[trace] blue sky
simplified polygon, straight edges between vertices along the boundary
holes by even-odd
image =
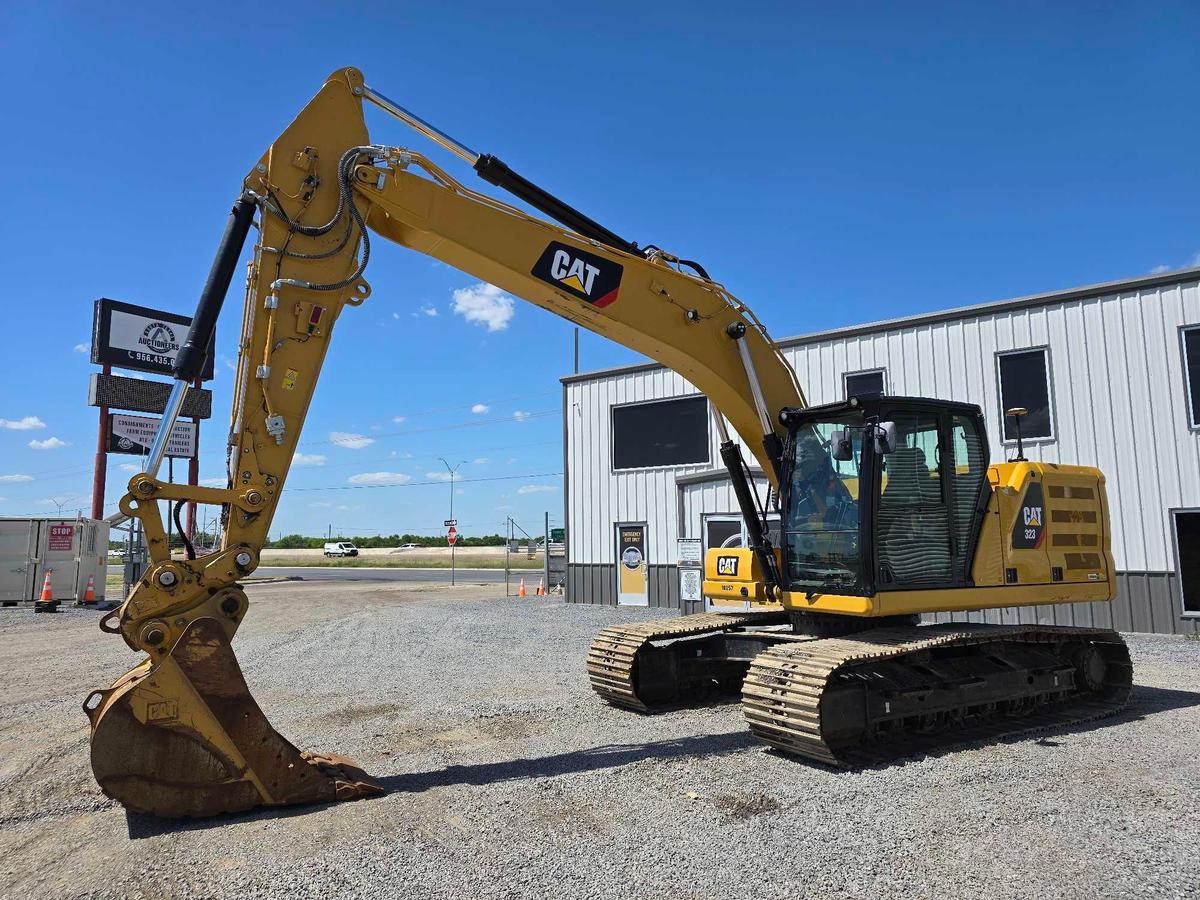
[[[5,326],[0,332],[0,515],[88,508],[97,413],[85,406],[91,307],[99,295],[190,314],[242,174],[335,67],[356,64],[374,86],[482,152],[491,152],[624,236],[696,259],[754,308],[776,336],[1119,278],[1198,262],[1200,12],[1194,4],[767,4],[305,4],[205,4],[195,16],[161,5],[5,4],[0,14],[6,131],[0,239],[6,249]],[[405,250],[378,244],[369,275],[376,291],[364,307],[344,313],[300,446],[311,464],[294,468],[273,531],[439,532],[449,498],[438,457],[465,462],[455,511],[466,533],[498,531],[509,513],[531,530],[545,509],[561,521],[561,377],[572,365],[570,325],[525,303],[472,322],[463,311],[498,306],[473,279]],[[215,415],[204,427],[202,478],[220,477],[238,302],[220,320]],[[625,349],[585,333],[581,356],[585,370],[636,360]],[[420,139],[374,110],[367,112],[374,140],[413,145]],[[110,466],[110,508],[128,476],[115,456]],[[369,485],[375,472],[396,472],[412,480],[400,488]],[[474,175],[448,157],[443,164],[469,184]]]

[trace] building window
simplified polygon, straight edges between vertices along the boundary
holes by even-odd
[[[885,394],[885,369],[880,369],[844,374],[845,394],[846,398],[867,394]]]
[[[1004,414],[1008,409],[1025,408],[1028,414],[1021,418],[1020,432],[1023,439],[1053,438],[1053,428],[1050,401],[1047,352],[1045,348],[998,354],[1001,410],[1004,439],[1008,441],[1016,441],[1017,431],[1013,418]]]
[[[704,395],[684,398],[614,407],[612,411],[613,438],[612,443],[613,469],[620,470],[710,463],[708,402]]]
[[[1200,615],[1200,510],[1174,510],[1173,515],[1177,573],[1180,584],[1183,614],[1188,615]]]
[[[1187,384],[1189,426],[1195,428],[1200,427],[1200,326],[1189,326],[1182,330],[1185,375]]]

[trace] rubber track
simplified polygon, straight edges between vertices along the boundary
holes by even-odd
[[[609,703],[648,713],[652,708],[637,697],[635,682],[635,662],[638,651],[654,641],[698,636],[732,630],[749,625],[768,625],[786,621],[786,617],[777,612],[735,614],[717,613],[701,613],[664,620],[610,626],[597,634],[587,654],[587,669],[592,688]]]
[[[837,766],[865,766],[941,748],[1041,730],[1113,715],[1126,705],[1132,684],[1132,670],[1126,645],[1114,630],[1059,626],[1000,626],[953,623],[875,630],[844,638],[834,638],[770,648],[754,658],[743,685],[743,710],[753,733],[765,742],[790,753]],[[1020,717],[996,716],[955,729],[913,734],[901,731],[875,745],[828,746],[821,733],[820,705],[822,693],[843,669],[940,646],[1016,640],[1054,642],[1064,637],[1086,637],[1103,650],[1109,666],[1106,683],[1097,693],[1049,704]]]

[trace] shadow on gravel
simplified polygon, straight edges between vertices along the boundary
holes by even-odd
[[[517,779],[550,777],[614,768],[645,760],[701,756],[719,756],[757,747],[776,755],[748,731],[740,729],[732,732],[636,744],[610,745],[533,758],[467,765],[452,765],[436,771],[387,776],[375,779],[389,793],[416,793],[452,785],[484,785]],[[1142,720],[1162,712],[1200,706],[1199,692],[1134,685],[1130,703],[1123,711],[1106,718],[988,740],[955,743],[873,765],[838,769],[810,761],[795,760],[796,765],[807,765],[835,775],[848,775],[856,771],[889,769],[920,759],[937,758],[968,750],[1029,741],[1050,749],[1062,746],[1056,738],[1115,727]],[[261,808],[247,813],[196,820],[170,820],[126,811],[129,838],[136,840],[166,834],[210,829],[236,823],[285,819],[321,812],[326,805]]]
[[[387,793],[417,793],[433,788],[457,784],[484,785],[513,779],[546,777],[612,768],[648,759],[667,759],[690,756],[719,756],[762,745],[747,731],[638,744],[604,746],[542,757],[463,766],[450,766],[434,772],[395,775],[375,778]],[[167,834],[204,830],[238,823],[278,820],[320,812],[329,804],[260,808],[246,813],[198,819],[165,819],[125,810],[129,839],[137,840]],[[358,802],[372,802],[369,798]]]
[[[534,758],[468,765],[453,765],[431,772],[395,775],[378,779],[387,791],[417,793],[433,788],[454,785],[484,785],[516,779],[547,777],[613,768],[644,760],[699,756],[719,756],[763,745],[747,730],[638,744],[610,745]]]

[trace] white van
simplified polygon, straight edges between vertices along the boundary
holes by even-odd
[[[352,542],[330,542],[324,544],[324,557],[357,557],[359,553],[358,549]]]

